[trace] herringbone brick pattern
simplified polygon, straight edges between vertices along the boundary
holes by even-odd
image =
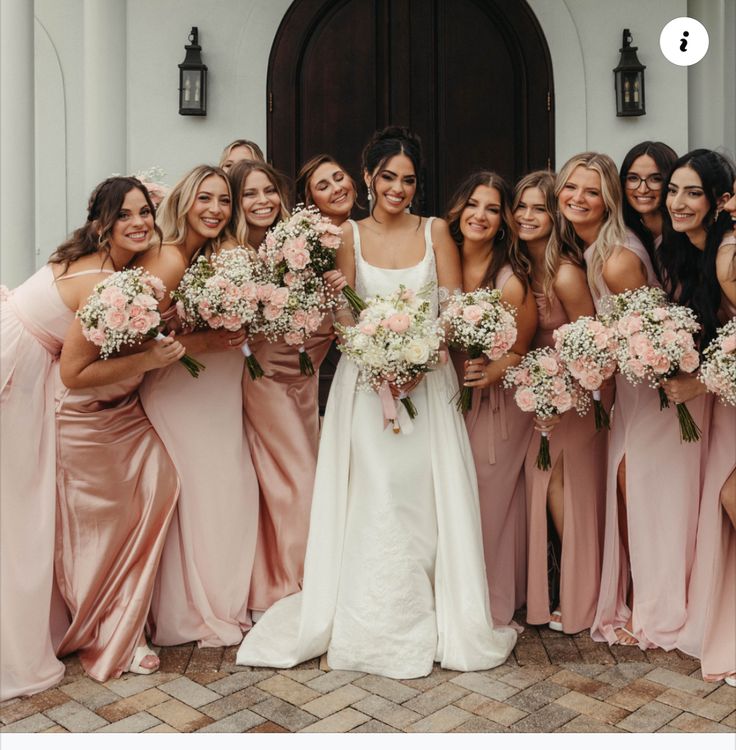
[[[198,649],[192,644],[161,649],[161,672],[148,676],[127,675],[102,685],[86,677],[75,657],[67,658],[67,674],[61,686],[27,698],[13,700],[0,705],[0,732],[583,732],[736,732],[736,688],[702,681],[698,662],[682,653],[609,646],[593,642],[587,633],[569,637],[543,628],[527,627],[507,664],[486,672],[460,673],[437,668],[426,678],[399,681],[358,672],[330,671],[323,657],[286,670],[239,667],[234,662],[237,647]]]

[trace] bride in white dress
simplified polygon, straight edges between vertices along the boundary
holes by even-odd
[[[277,602],[262,617],[239,646],[237,664],[286,668],[325,653],[330,668],[361,671],[402,679],[428,675],[437,660],[445,668],[463,671],[489,669],[504,662],[515,644],[516,632],[509,628],[493,628],[484,566],[476,476],[465,426],[452,401],[458,389],[454,368],[446,362],[419,380],[410,394],[419,414],[409,430],[397,434],[384,427],[378,395],[356,389],[358,368],[343,356],[333,381],[323,424],[313,498],[302,591]],[[462,285],[459,258],[444,220],[420,218],[405,211],[416,194],[421,162],[418,140],[403,128],[388,128],[374,136],[363,151],[364,174],[373,206],[369,218],[345,224],[337,265],[362,297],[395,292],[400,283],[417,291],[430,281],[438,289],[456,290]],[[439,292],[434,292],[433,313],[439,314]]]

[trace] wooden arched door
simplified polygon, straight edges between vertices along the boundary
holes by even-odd
[[[553,99],[552,68],[548,49],[538,22],[525,0],[294,0],[281,23],[271,51],[268,76],[268,151],[271,162],[292,177],[304,161],[319,152],[330,152],[358,177],[361,148],[374,130],[389,124],[407,125],[422,137],[426,161],[424,213],[442,214],[455,187],[473,168],[492,168],[512,181],[531,169],[554,166]]]
[[[553,84],[550,56],[541,28],[525,0],[294,0],[281,23],[271,51],[268,74],[268,154],[272,164],[293,178],[302,163],[319,152],[331,153],[358,179],[361,149],[373,131],[389,124],[407,125],[422,138],[426,160],[423,214],[442,215],[456,186],[472,169],[493,169],[512,181],[531,170],[554,167]],[[323,406],[335,364],[335,350],[321,368],[320,402]]]

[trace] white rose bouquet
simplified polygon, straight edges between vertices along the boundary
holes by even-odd
[[[390,384],[399,390],[398,400],[412,420],[416,417],[417,411],[410,397],[400,389],[421,374],[427,372],[439,361],[439,349],[443,339],[443,331],[438,319],[431,317],[429,297],[435,288],[430,284],[417,293],[402,284],[395,293],[387,296],[377,295],[366,300],[366,306],[354,326],[335,325],[344,339],[338,348],[360,368],[358,384],[365,390],[377,391],[381,399],[386,423],[392,422],[394,433],[400,432],[396,411],[396,404],[391,394]]]
[[[514,308],[502,302],[500,290],[480,289],[470,293],[456,293],[450,298],[443,314],[442,319],[447,331],[449,345],[467,352],[469,358],[476,358],[483,354],[493,361],[498,360],[510,350],[516,340],[517,334]],[[460,413],[466,413],[472,406],[473,388],[462,386],[456,404]]]
[[[733,318],[722,327],[718,329],[716,337],[703,352],[703,360],[700,370],[699,378],[709,390],[718,396],[725,403],[736,407],[736,318]]]
[[[567,369],[555,350],[549,347],[545,347],[530,351],[516,367],[507,369],[504,378],[504,386],[508,388],[516,387],[514,397],[517,405],[523,412],[534,412],[539,419],[546,420],[574,408],[581,414],[586,413],[589,403],[589,397]],[[549,447],[549,434],[544,430],[541,434],[540,447],[536,462],[537,467],[543,470],[549,470],[551,466]]]
[[[693,311],[686,307],[670,303],[662,289],[650,287],[642,287],[609,297],[607,304],[608,310],[600,319],[614,332],[617,339],[616,356],[619,370],[629,382],[635,385],[645,382],[652,388],[657,388],[660,396],[660,409],[669,408],[669,400],[661,385],[663,379],[674,376],[680,371],[691,373],[698,369],[699,355],[694,343],[694,334],[701,330]],[[700,439],[700,430],[685,404],[678,403],[677,411],[682,441],[693,442]]]

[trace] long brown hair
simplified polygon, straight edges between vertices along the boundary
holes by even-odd
[[[462,247],[464,237],[460,229],[460,219],[463,212],[477,187],[482,186],[497,189],[501,198],[501,226],[493,239],[491,259],[481,286],[495,286],[497,277],[501,269],[508,264],[523,286],[526,295],[528,289],[531,270],[530,260],[519,250],[518,236],[511,209],[511,192],[508,183],[497,173],[485,170],[472,173],[460,184],[452,198],[446,216],[451,236],[458,246]]]
[[[352,185],[357,199],[357,186],[351,175],[345,170],[335,158],[328,154],[318,154],[307,161],[301,168],[297,176],[295,184],[295,197],[296,203],[302,203],[305,205],[310,205],[314,203],[309,183],[317,168],[324,164],[333,163],[343,172]]]
[[[530,188],[536,188],[542,193],[546,212],[550,217],[552,222],[550,235],[545,248],[544,256],[542,289],[547,302],[551,302],[554,282],[561,263],[564,259],[584,269],[584,262],[580,248],[565,245],[561,242],[559,232],[559,219],[557,198],[555,194],[555,175],[551,172],[543,170],[531,172],[520,180],[514,190],[512,214],[518,209],[524,191]],[[520,239],[519,243],[520,251],[531,260],[525,242]]]
[[[141,181],[134,177],[115,176],[106,179],[96,186],[89,197],[87,218],[85,224],[73,231],[69,238],[59,245],[50,257],[48,262],[64,264],[64,274],[73,261],[101,250],[105,252],[106,257],[110,255],[112,233],[126,196],[132,190],[139,190],[143,195],[155,220],[156,210],[148,191]],[[155,224],[154,228],[160,244],[163,238],[161,229]]]
[[[248,226],[242,206],[242,196],[246,180],[252,172],[257,171],[263,172],[277,190],[281,203],[281,211],[274,221],[274,225],[279,221],[289,217],[289,195],[287,178],[267,163],[249,160],[242,160],[233,166],[228,175],[234,200],[230,227],[230,231],[238,244],[244,247],[248,247]]]

